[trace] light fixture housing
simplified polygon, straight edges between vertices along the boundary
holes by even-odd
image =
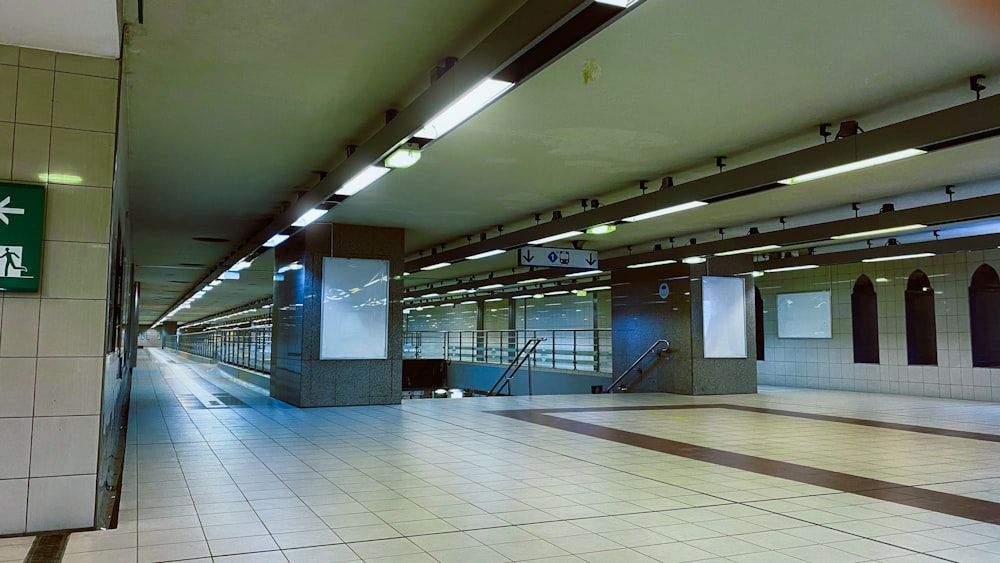
[[[670,214],[708,205],[708,202],[698,201],[692,201],[682,204],[676,205],[653,211],[625,218],[621,220],[628,222],[635,222]]]
[[[446,267],[451,265],[451,262],[441,262],[434,264],[430,265],[420,268],[420,270],[425,271],[435,270]]]
[[[385,159],[384,164],[386,168],[409,168],[420,160],[421,156],[421,150],[419,144],[415,143],[405,143],[394,151]]]
[[[290,225],[293,227],[304,227],[324,216],[327,212],[327,210],[321,209],[311,209],[303,214],[295,221]]]
[[[604,224],[592,226],[586,229],[586,234],[593,235],[601,235],[611,233],[616,230],[616,226],[612,223],[607,223],[609,224]]]
[[[806,265],[783,267],[768,269],[763,270],[766,273],[774,273],[781,272],[802,270],[819,268],[819,265],[811,264],[810,265]]]
[[[837,166],[777,181],[779,183],[789,185],[794,185],[813,180],[853,171],[920,155],[925,154],[927,151],[921,149],[911,148]]]
[[[678,262],[675,260],[668,259],[664,260],[642,263],[627,265],[627,268],[632,269],[651,267],[663,265],[675,264]]]
[[[436,139],[474,115],[508,90],[513,87],[515,83],[487,78],[465,93],[432,118],[425,126],[414,134],[415,137],[427,139]]]
[[[228,270],[234,272],[239,272],[247,269],[252,266],[252,261],[244,260],[239,261]]]
[[[467,260],[476,260],[502,254],[506,252],[506,249],[495,249],[476,254],[466,257]]]
[[[720,257],[742,254],[760,252],[775,250],[782,248],[780,245],[770,244],[771,245],[766,245],[750,248],[734,250],[716,253],[715,256]]]
[[[696,264],[700,264],[706,262],[707,259],[703,256],[693,256],[682,259],[682,263],[691,265]]]
[[[496,289],[504,287],[504,284],[498,283],[494,283],[496,284],[491,284],[482,286],[477,288],[477,290],[487,290]]]
[[[291,235],[279,234],[276,234],[264,242],[262,246],[272,248],[276,247],[289,239]]]
[[[342,187],[335,192],[336,195],[349,196],[356,194],[376,181],[386,174],[392,169],[379,166],[367,166],[367,167],[343,184]]]
[[[585,234],[580,231],[569,231],[559,234],[553,235],[546,237],[529,241],[528,245],[534,245],[543,244],[554,241],[561,240],[575,236],[579,236]]]
[[[873,230],[839,235],[832,236],[830,240],[842,240],[856,238],[869,238],[881,235],[916,230],[927,228],[929,226],[922,224],[907,225]]]
[[[516,283],[523,284],[539,283],[542,282],[547,281],[547,278],[542,277],[540,278],[536,278],[525,280],[523,280]]]
[[[577,272],[566,274],[566,277],[575,277],[593,275],[598,275],[604,273],[604,270],[589,270],[585,271]]]
[[[909,259],[932,257],[935,256],[935,253],[926,252],[924,253],[917,253],[905,255],[890,256],[862,259],[862,263],[873,263],[889,261]]]

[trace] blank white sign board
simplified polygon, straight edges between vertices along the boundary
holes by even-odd
[[[702,282],[704,358],[747,358],[745,286],[743,278],[704,276]]]
[[[831,291],[813,291],[796,293],[778,294],[776,298],[778,333],[778,338],[811,338],[815,339],[832,338]]]
[[[379,260],[326,257],[323,261],[320,359],[387,359],[389,266],[387,261]]]

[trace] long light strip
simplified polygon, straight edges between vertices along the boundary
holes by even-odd
[[[488,257],[499,255],[504,253],[507,251],[504,249],[495,249],[476,254],[466,257],[467,260],[476,260]]]
[[[602,270],[591,270],[587,271],[576,272],[567,274],[566,273],[566,277],[575,277],[593,275],[597,275],[605,272]]]
[[[494,100],[512,87],[514,83],[489,78],[484,80],[450,104],[446,108],[436,115],[421,129],[414,134],[415,137],[430,139],[437,139],[488,105]]]
[[[528,244],[533,245],[546,243],[564,239],[569,238],[575,236],[579,236],[585,234],[580,231],[569,231],[564,233],[553,235],[530,241]]]
[[[773,250],[783,248],[779,245],[770,244],[772,245],[766,245],[750,248],[720,252],[715,254],[715,256],[720,257],[742,254],[759,252]]]
[[[819,268],[819,265],[813,265],[806,265],[785,267],[770,269],[765,269],[764,272],[771,273],[791,271],[811,269]]]
[[[840,240],[856,238],[864,238],[887,234],[902,232],[927,228],[927,225],[921,224],[913,224],[908,225],[853,233],[833,236],[832,235],[831,240]]]
[[[628,222],[635,222],[674,213],[708,205],[708,202],[698,201],[693,201],[677,205],[641,214],[635,216],[627,217],[621,220]]]
[[[662,260],[660,261],[648,262],[644,263],[634,264],[628,265],[627,268],[633,269],[651,267],[655,266],[672,264],[676,264],[678,262],[675,260]]]
[[[482,286],[476,289],[479,290],[487,290],[496,289],[504,287],[505,284],[497,283],[493,284],[491,284]]]
[[[446,267],[452,264],[449,262],[443,262],[439,263],[430,265],[420,268],[420,270],[424,271],[428,271]]]
[[[335,192],[336,195],[350,196],[355,194],[364,189],[379,179],[390,171],[390,169],[378,166],[368,166],[343,184],[342,187]]]
[[[789,185],[794,185],[808,181],[853,171],[924,154],[928,152],[920,149],[912,148],[841,165],[825,169],[778,181],[778,183]]]
[[[264,242],[262,246],[271,248],[276,247],[289,239],[289,235],[281,234],[276,234]]]
[[[303,214],[295,221],[290,225],[294,227],[304,227],[310,224],[326,214],[328,210],[316,209],[311,209]]]
[[[863,259],[862,262],[867,263],[883,262],[887,261],[932,257],[936,254],[927,252],[928,253],[918,253],[906,255],[891,256]]]
[[[547,278],[542,277],[540,278],[536,278],[525,280],[523,280],[516,283],[522,284],[526,284],[537,283],[547,281]]]

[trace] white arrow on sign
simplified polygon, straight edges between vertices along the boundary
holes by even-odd
[[[11,195],[0,201],[0,219],[4,224],[9,225],[9,220],[7,215],[23,215],[26,210],[19,208],[7,207],[11,200]]]

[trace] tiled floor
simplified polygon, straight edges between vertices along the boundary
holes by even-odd
[[[135,373],[120,529],[72,534],[64,561],[114,563],[120,561],[314,562],[373,561],[455,563],[529,560],[555,562],[730,561],[747,563],[893,561],[1000,561],[1000,514],[1000,441],[1000,405],[949,400],[821,391],[766,389],[754,396],[694,397],[663,395],[553,396],[405,401],[401,406],[296,410],[221,376],[217,370],[158,351],[145,352]],[[26,543],[0,539],[0,560],[22,558]],[[972,518],[954,515],[966,500],[979,508]],[[934,427],[971,432],[967,437],[935,435]],[[211,399],[229,393],[246,404],[229,406]],[[850,418],[892,423],[897,426],[861,425]],[[919,505],[932,497],[934,511]],[[793,413],[829,415],[806,419]]]

